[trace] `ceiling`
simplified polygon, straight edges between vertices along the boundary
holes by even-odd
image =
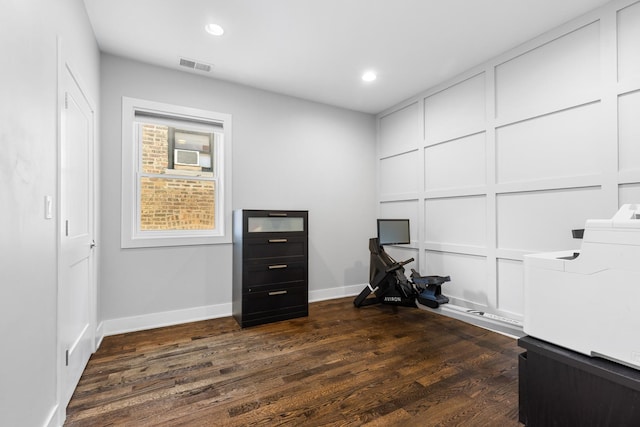
[[[604,4],[610,0],[190,0],[84,0],[100,49],[104,52],[162,66],[363,112],[376,113],[486,61],[518,45]],[[198,71],[179,66],[180,57],[213,66],[210,72]],[[226,30],[222,36],[215,37],[203,31],[207,23],[217,23]],[[368,83],[361,80],[361,76],[367,69],[377,72],[377,80]]]

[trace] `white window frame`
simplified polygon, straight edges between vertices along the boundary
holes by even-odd
[[[122,204],[121,215],[121,248],[130,248],[217,244],[227,244],[232,242],[231,229],[232,207],[231,195],[232,135],[231,115],[193,108],[127,97],[122,97],[122,179],[121,200]],[[214,168],[218,168],[216,172],[217,180],[215,191],[215,230],[180,230],[140,231],[140,194],[139,177],[141,165],[140,148],[136,133],[136,113],[146,114],[211,124],[222,128],[221,132],[223,136],[214,148],[216,156]]]

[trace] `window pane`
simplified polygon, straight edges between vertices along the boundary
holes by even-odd
[[[192,179],[141,177],[141,204],[140,231],[163,230],[213,230],[215,226],[215,181],[207,181]]]
[[[169,134],[169,144],[173,146],[174,151],[173,164],[174,173],[180,173],[174,171],[184,170],[201,172],[200,171],[208,172],[207,175],[212,175],[211,148],[212,133],[207,133],[187,131],[179,128],[171,128]]]
[[[213,176],[212,153],[212,141],[213,133],[189,131],[179,128],[151,123],[140,123],[140,130],[142,171],[146,174],[159,174],[188,175]]]

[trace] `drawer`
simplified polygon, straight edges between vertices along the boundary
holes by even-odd
[[[250,234],[261,233],[304,233],[306,228],[306,217],[300,214],[282,213],[267,213],[266,216],[252,215],[248,216],[245,232]]]
[[[290,319],[308,316],[308,305],[303,305],[299,306],[291,307],[252,314],[254,313],[245,313],[239,321],[242,327],[247,327],[285,320]]]
[[[307,249],[307,240],[303,237],[260,237],[245,240],[243,256],[245,260],[256,259],[294,257],[306,257]]]
[[[278,211],[256,210],[242,210],[242,231],[245,237],[249,238],[253,236],[286,234],[307,235],[307,227],[308,211]]]
[[[243,288],[274,284],[278,283],[297,282],[299,284],[306,283],[307,277],[307,266],[305,261],[295,261],[293,262],[284,262],[265,264],[251,264],[245,265],[243,275]]]
[[[243,299],[244,310],[245,314],[256,314],[265,312],[274,311],[300,306],[307,307],[308,301],[308,292],[306,284],[302,286],[298,284],[292,285],[283,284],[279,285],[268,286],[252,288],[244,292]]]

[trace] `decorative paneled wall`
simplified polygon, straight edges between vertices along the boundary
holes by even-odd
[[[578,249],[581,243],[571,238],[571,229],[582,228],[588,218],[610,218],[623,203],[640,203],[640,1],[614,1],[591,13],[539,37],[440,86],[420,94],[378,116],[378,176],[379,218],[411,218],[412,245],[390,249],[401,259],[414,256],[416,267],[424,274],[450,275],[453,280],[442,288],[453,304],[517,320],[523,319],[523,256],[528,253]]]

